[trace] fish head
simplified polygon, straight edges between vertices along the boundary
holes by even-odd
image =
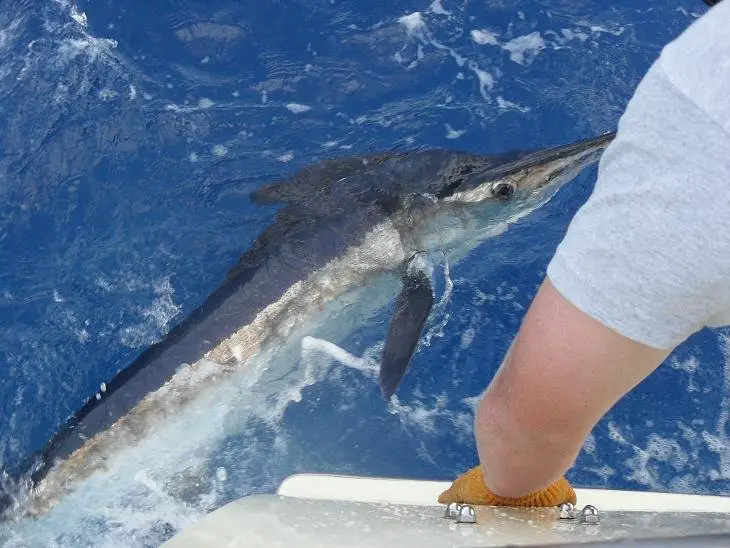
[[[463,162],[456,156],[449,167],[449,177],[442,177],[444,184],[433,193],[433,205],[428,212],[424,211],[421,227],[429,227],[421,231],[417,246],[422,249],[461,247],[466,241],[472,244],[498,234],[509,224],[522,218],[550,199],[564,184],[573,179],[586,167],[599,159],[602,152],[614,138],[615,133],[608,133],[601,136],[555,147],[525,152],[510,152],[499,156],[483,157],[477,162],[465,156]]]
[[[506,153],[504,161],[488,163],[484,168],[474,171],[455,184],[443,189],[437,197],[445,202],[469,204],[480,203],[521,206],[544,202],[588,165],[596,161],[604,149],[613,139],[615,133],[610,133],[594,138],[581,141],[567,145],[527,152]]]

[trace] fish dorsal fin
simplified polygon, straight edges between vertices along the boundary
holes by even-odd
[[[365,156],[356,156],[327,160],[311,166],[304,167],[292,177],[283,181],[263,186],[254,192],[251,197],[252,201],[257,204],[274,203],[291,204],[313,199],[320,195],[324,198],[333,185],[345,178],[361,170],[374,167],[387,160],[407,153],[394,151],[389,151]]]

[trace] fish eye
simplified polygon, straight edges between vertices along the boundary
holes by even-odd
[[[491,189],[492,195],[497,198],[501,200],[507,200],[511,198],[514,194],[515,190],[515,185],[511,183],[505,182],[498,182],[493,185]]]

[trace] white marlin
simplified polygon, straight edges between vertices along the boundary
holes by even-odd
[[[202,387],[225,380],[227,374],[249,362],[266,347],[288,338],[293,330],[330,302],[385,273],[401,273],[402,284],[384,346],[379,379],[383,395],[389,399],[402,380],[432,308],[434,297],[431,276],[419,258],[423,253],[442,252],[449,258],[459,258],[496,233],[495,228],[518,220],[545,202],[564,184],[597,159],[614,137],[614,133],[550,149],[485,156],[458,151],[436,150],[385,153],[326,161],[303,169],[291,179],[259,189],[252,197],[253,203],[276,203],[282,206],[271,223],[207,300],[157,343],[151,346],[80,409],[47,445],[31,478],[34,485],[29,514],[40,515],[100,469],[119,451],[143,440],[157,423],[187,407]],[[218,364],[213,368],[200,366],[194,383],[189,373],[204,362]]]

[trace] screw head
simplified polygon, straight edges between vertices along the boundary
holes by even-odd
[[[564,503],[559,506],[559,519],[575,519],[575,510],[573,504],[569,503]]]
[[[448,519],[455,519],[458,515],[461,505],[455,502],[447,504],[445,511],[444,517]]]
[[[456,518],[457,523],[476,523],[476,517],[474,509],[469,505],[462,505],[459,510],[458,514]]]
[[[599,513],[596,507],[590,505],[586,505],[581,512],[581,523],[588,524],[597,524],[600,522]]]

